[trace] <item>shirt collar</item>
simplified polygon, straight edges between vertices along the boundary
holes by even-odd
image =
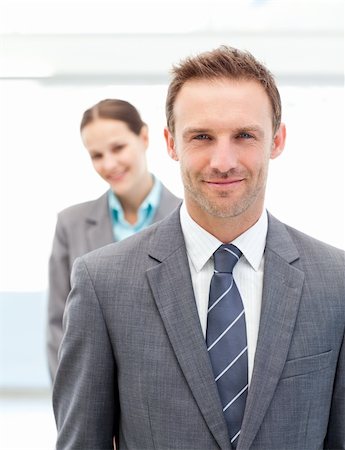
[[[186,207],[185,202],[183,202],[180,211],[180,215],[181,225],[186,245],[187,253],[196,271],[199,272],[217,249],[222,243],[216,237],[209,233],[194,221],[189,214]],[[264,210],[259,219],[253,226],[231,242],[239,248],[248,262],[256,272],[258,270],[265,249],[268,224],[267,212]]]

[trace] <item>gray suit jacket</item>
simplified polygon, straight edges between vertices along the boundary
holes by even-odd
[[[112,449],[112,435],[117,435],[117,449],[196,450],[231,449],[226,426],[196,307],[184,241],[179,220],[179,214],[176,210],[166,219],[129,239],[93,252],[77,260],[74,266],[72,287],[64,320],[65,333],[60,351],[60,361],[54,388],[53,401],[58,431],[57,449]],[[261,318],[253,373],[237,450],[300,450],[345,449],[345,352],[344,339],[345,317],[345,265],[344,252],[304,235],[269,216],[269,226],[267,238]]]
[[[98,199],[72,206],[59,213],[53,243],[51,255],[49,261],[48,319],[47,334],[47,352],[49,369],[52,380],[56,374],[58,349],[62,338],[62,319],[66,301],[70,288],[70,274],[74,260],[78,257],[114,241],[111,219],[109,213],[107,192]],[[174,196],[163,184],[162,188],[159,206],[152,222],[157,222],[165,217],[178,206],[181,200]]]

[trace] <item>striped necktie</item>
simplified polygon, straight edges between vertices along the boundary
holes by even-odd
[[[246,402],[248,387],[248,368],[247,345],[245,315],[241,297],[232,275],[233,268],[240,258],[242,254],[238,248],[231,244],[226,244],[219,247],[214,254],[214,273],[211,281],[207,322],[206,343],[212,366],[227,425],[232,446],[236,448],[241,430],[241,426]]]

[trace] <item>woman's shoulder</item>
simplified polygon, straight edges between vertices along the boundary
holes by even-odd
[[[106,192],[96,199],[83,202],[77,204],[71,205],[65,208],[58,213],[58,220],[65,222],[74,222],[77,218],[78,222],[81,218],[89,217],[93,213],[97,213],[107,208],[107,192]]]

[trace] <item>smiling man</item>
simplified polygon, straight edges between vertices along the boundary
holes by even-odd
[[[283,151],[285,140],[285,126],[280,124],[273,129],[272,106],[264,88],[255,80],[225,78],[221,76],[216,79],[193,79],[184,83],[179,92],[174,105],[173,133],[167,128],[165,132],[169,153],[172,158],[180,161],[181,172],[185,191],[185,199],[188,211],[195,222],[224,242],[229,242],[245,231],[257,221],[262,213],[269,160],[278,156]]]
[[[345,252],[311,238],[280,222],[265,210],[264,203],[269,161],[281,155],[285,142],[285,127],[281,122],[280,96],[271,73],[249,53],[224,46],[187,59],[174,67],[166,104],[167,124],[165,135],[169,155],[180,164],[185,196],[182,206],[161,222],[120,243],[110,245],[78,259],[73,267],[72,284],[64,320],[64,333],[54,391],[54,407],[58,430],[57,449],[111,449],[114,437],[117,449],[202,450],[220,449],[287,450],[345,449],[345,376],[344,372],[345,284]]]

